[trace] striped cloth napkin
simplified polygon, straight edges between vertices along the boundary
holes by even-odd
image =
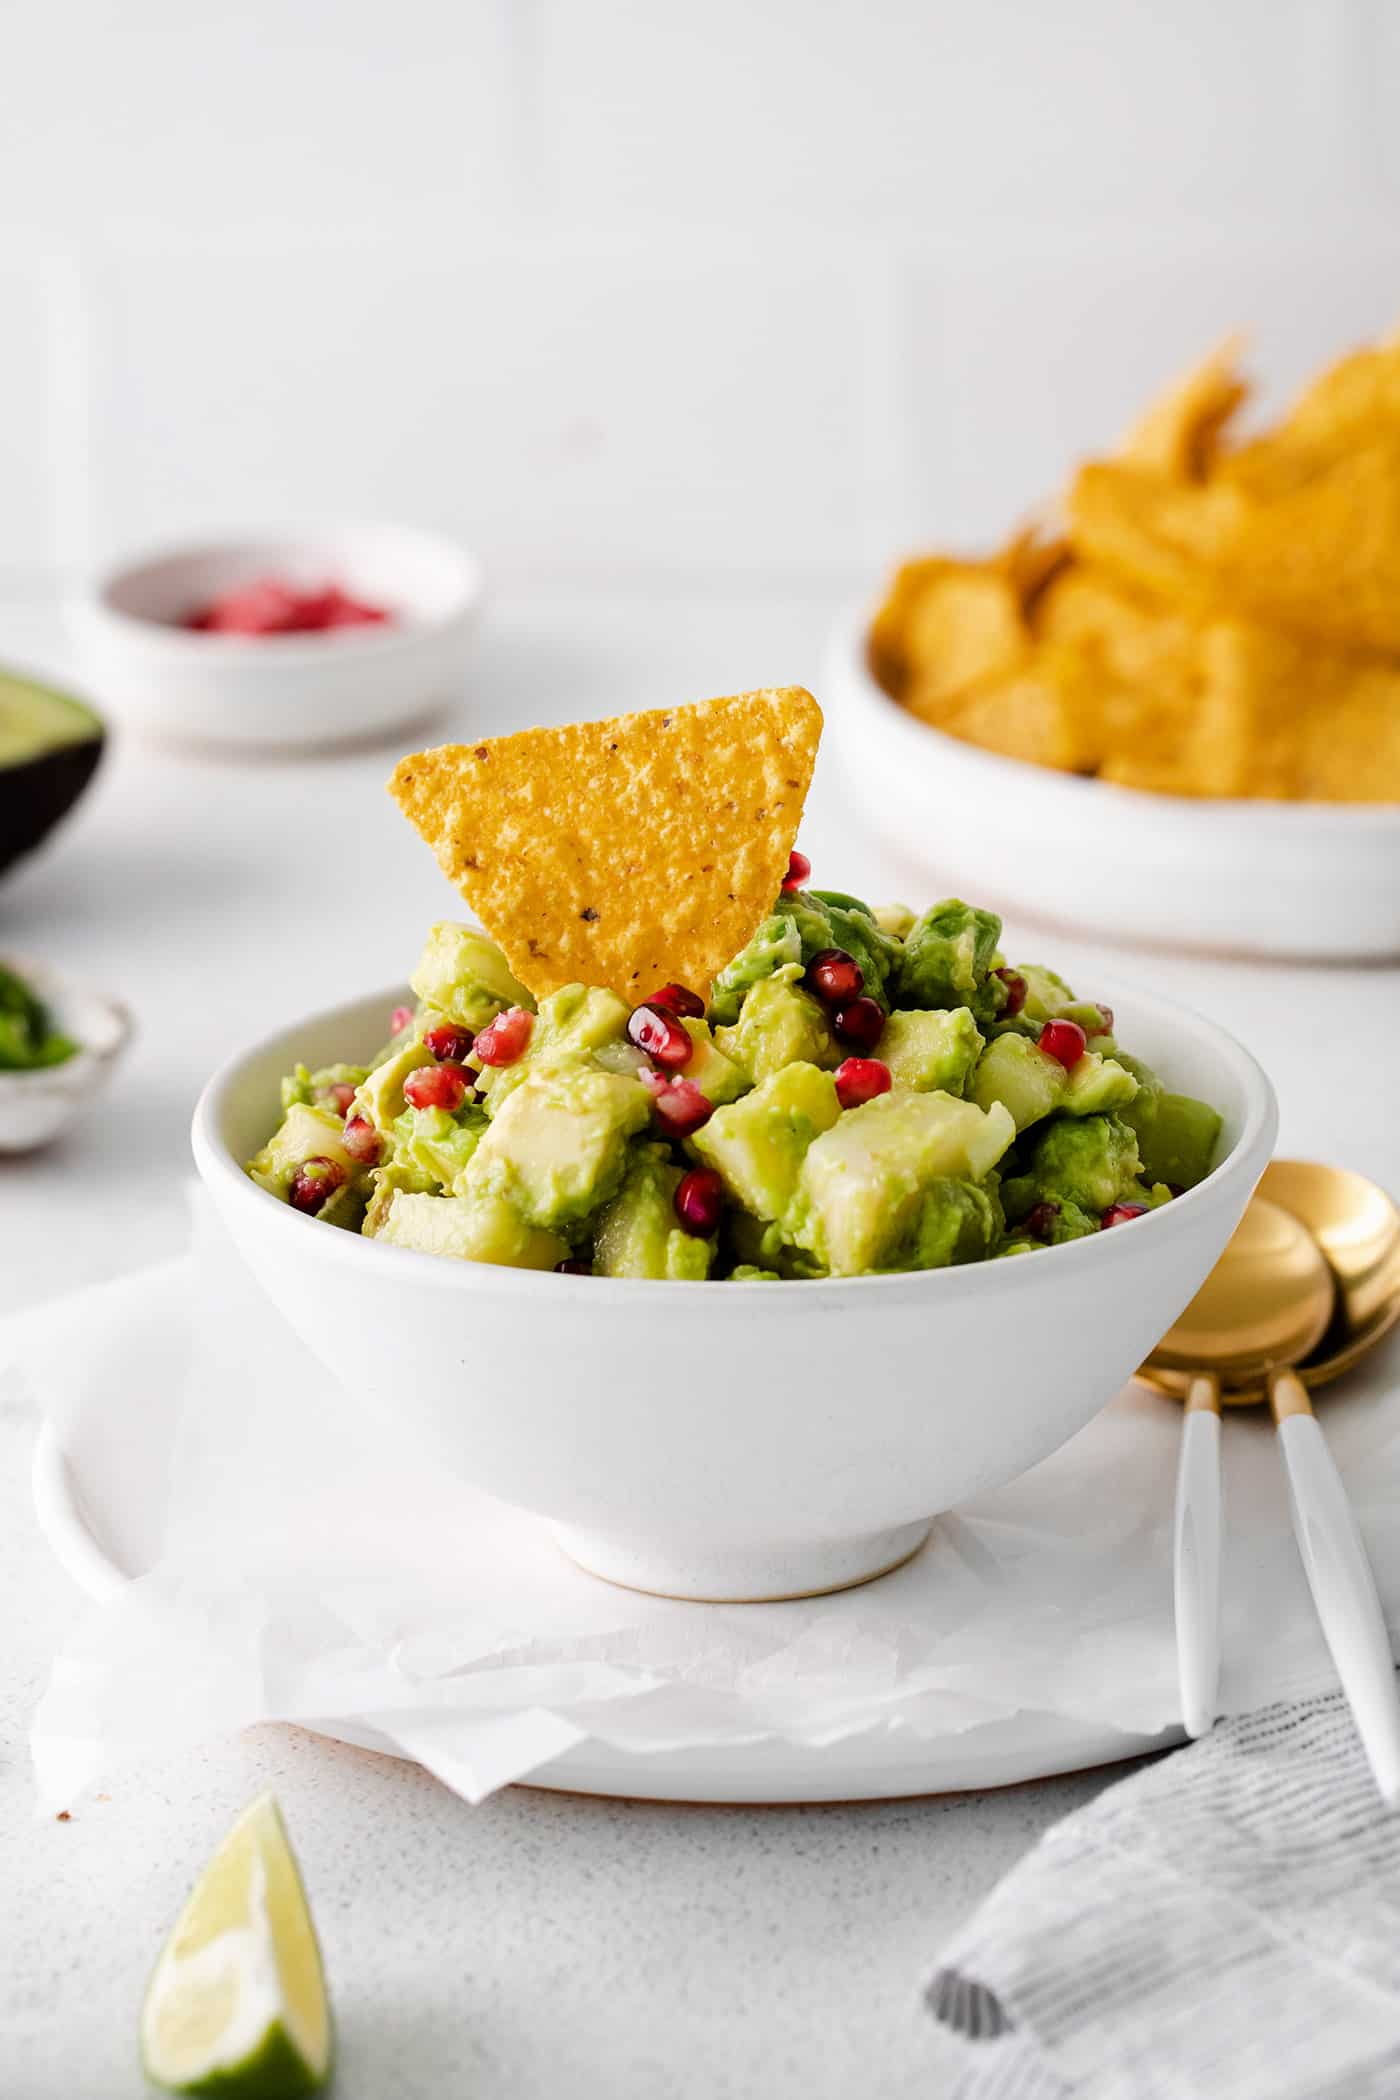
[[[948,1951],[927,1986],[926,2006],[950,2039],[959,2074],[946,2100],[1396,2100],[1400,2093],[1400,1816],[1384,1810],[1340,1694],[1270,1708],[1221,1723],[1206,1740],[1139,1771],[1054,1828],[993,1892]]]

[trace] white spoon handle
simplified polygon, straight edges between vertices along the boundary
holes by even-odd
[[[1222,1526],[1221,1443],[1218,1388],[1211,1377],[1193,1380],[1184,1420],[1177,1479],[1174,1539],[1174,1600],[1179,1682],[1183,1722],[1189,1737],[1201,1737],[1212,1729],[1217,1714],[1220,1664],[1220,1578]]]
[[[1400,1800],[1400,1703],[1389,1639],[1364,1541],[1341,1479],[1320,1428],[1297,1381],[1290,1376],[1274,1380],[1271,1390],[1287,1472],[1293,1527],[1318,1616],[1379,1790],[1388,1805]],[[1295,1386],[1304,1411],[1288,1412]]]

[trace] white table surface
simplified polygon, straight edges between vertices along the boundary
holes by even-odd
[[[0,1595],[7,1634],[0,1697],[0,2091],[23,2100],[113,2100],[140,2090],[133,2045],[144,1976],[192,1878],[229,1822],[259,1788],[277,1788],[309,1879],[337,2008],[341,2100],[412,2100],[470,2091],[479,2100],[605,2100],[928,2094],[940,2090],[938,2036],[917,2005],[920,1981],[945,1937],[1043,1829],[1094,1794],[1107,1774],[928,1802],[757,1811],[599,1802],[513,1788],[473,1811],[417,1770],[271,1726],[119,1779],[65,1823],[35,1818],[25,1752],[26,1723],[56,1644],[83,1604],[39,1540],[27,1499],[33,1419],[0,1383]],[[107,984],[134,1004],[141,1039],[109,1101],[68,1141],[27,1161],[0,1162],[0,1314],[169,1253],[183,1243],[188,1113],[206,1071],[249,1035],[409,969],[427,923],[451,905],[433,861],[382,792],[394,750],[278,763],[209,762],[117,743],[90,797],[58,842],[0,890],[0,946],[31,951]],[[708,602],[519,593],[497,600],[481,637],[468,696],[433,740],[790,681],[820,689],[828,600],[793,591]],[[1079,940],[1011,926],[1010,952],[1055,963],[1088,995],[1096,966],[1151,983],[1220,1017],[1267,1063],[1282,1096],[1281,1151],[1333,1158],[1400,1187],[1400,1127],[1393,1113],[1400,970],[1306,969],[1109,953]],[[820,770],[801,840],[826,884],[920,904],[939,892],[846,825],[840,779]],[[60,673],[68,653],[52,608],[0,608],[0,657]]]

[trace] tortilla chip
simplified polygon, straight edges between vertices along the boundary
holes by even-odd
[[[506,955],[516,976],[539,997],[573,981],[606,986],[633,1003],[667,981],[680,981],[704,996],[717,970],[744,946],[779,894],[813,770],[823,717],[812,695],[796,687],[763,690],[670,709],[444,747],[401,760],[389,784],[391,793]]]
[[[945,702],[981,680],[1010,671],[1028,655],[1029,639],[1018,594],[1010,578],[996,566],[953,568],[930,584],[909,614],[904,636],[908,675],[907,706],[928,718],[938,713]]]
[[[907,562],[898,569],[871,623],[866,641],[869,665],[878,682],[894,697],[900,696],[909,672],[906,642],[909,617],[930,584],[940,577],[957,570],[959,565],[946,557],[926,557]]]
[[[1091,773],[1101,760],[1101,712],[1093,674],[1080,652],[1045,646],[1023,667],[970,689],[941,725],[948,733],[1001,754],[1062,770]]]
[[[1400,446],[1375,445],[1342,454],[1304,483],[1268,502],[1255,501],[1236,484],[1218,481],[1203,487],[1184,487],[1140,469],[1102,463],[1081,469],[1071,493],[1072,532],[1080,558],[1099,562],[1121,579],[1198,617],[1239,613],[1321,641],[1363,650],[1400,651]]]
[[[1221,475],[1261,499],[1282,495],[1308,481],[1349,449],[1377,442],[1400,444],[1400,341],[1362,349],[1346,357],[1311,382],[1278,427],[1222,461]]]
[[[1124,460],[1182,482],[1202,482],[1217,457],[1225,426],[1248,394],[1248,386],[1236,370],[1242,341],[1232,336],[1161,395],[1131,428],[1119,451]]]

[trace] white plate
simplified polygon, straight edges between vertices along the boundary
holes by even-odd
[[[930,1737],[896,1722],[814,1748],[771,1736],[697,1749],[645,1752],[589,1738],[533,1772],[531,1782],[558,1789],[634,1797],[722,1802],[785,1802],[878,1798],[1004,1785],[1123,1759],[1182,1740],[1179,1729],[1133,1734],[1095,1714],[1022,1710],[1007,1716],[1005,1674],[980,1688],[1002,1713],[960,1733]],[[1020,1541],[1006,1565],[1010,1596],[1040,1595],[1043,1579],[1029,1542],[1043,1508],[1050,1567],[1076,1532],[1075,1496],[1092,1495],[1098,1505],[1110,1480],[1131,1543],[1109,1548],[1101,1579],[1078,1588],[1084,1604],[1049,1614],[1036,1652],[1055,1682],[1075,1681],[1099,1689],[1085,1704],[1110,1707],[1124,1670],[1142,1685],[1171,1670],[1168,1522],[1178,1421],[1170,1405],[1131,1387],[1064,1450],[1012,1486],[971,1506],[972,1536]],[[157,1562],[165,1532],[177,1398],[157,1377],[121,1381],[119,1403],[99,1376],[65,1422],[62,1439],[51,1426],[40,1433],[32,1482],[40,1525],[61,1563],[88,1594],[101,1602]],[[1227,1420],[1226,1696],[1234,1710],[1319,1691],[1333,1681],[1292,1543],[1281,1467],[1267,1421],[1258,1411]],[[1391,1627],[1400,1630],[1400,1339],[1379,1349],[1326,1406],[1326,1430],[1361,1519]],[[526,1515],[491,1504],[492,1557],[539,1567],[538,1530]],[[321,1726],[321,1733],[392,1754],[395,1747],[363,1724]],[[825,1609],[821,1599],[783,1605],[798,1629]],[[561,1585],[580,1580],[560,1557]],[[963,1691],[978,1696],[978,1682],[964,1677]],[[543,1594],[527,1579],[521,1599]]]
[[[532,1774],[529,1783],[551,1789],[636,1798],[706,1802],[783,1803],[889,1798],[1007,1785],[1130,1758],[1184,1740],[1179,1728],[1149,1737],[1044,1712],[1026,1711],[932,1742],[901,1726],[881,1727],[815,1749],[774,1738],[723,1748],[637,1753],[595,1739],[578,1744]],[[151,1565],[158,1553],[170,1430],[169,1411],[160,1392],[150,1388],[126,1393],[119,1445],[98,1420],[72,1424],[67,1452],[49,1424],[41,1430],[34,1454],[33,1491],[39,1525],[60,1563],[89,1596],[100,1603]],[[324,1725],[315,1732],[385,1754],[403,1754],[372,1729]]]
[[[1389,959],[1400,955],[1400,804],[1339,804],[1197,799],[1145,793],[1024,763],[972,746],[924,724],[890,699],[867,669],[868,607],[847,614],[833,635],[822,696],[849,788],[883,838],[968,895],[1036,919],[1136,943],[1324,961]]]

